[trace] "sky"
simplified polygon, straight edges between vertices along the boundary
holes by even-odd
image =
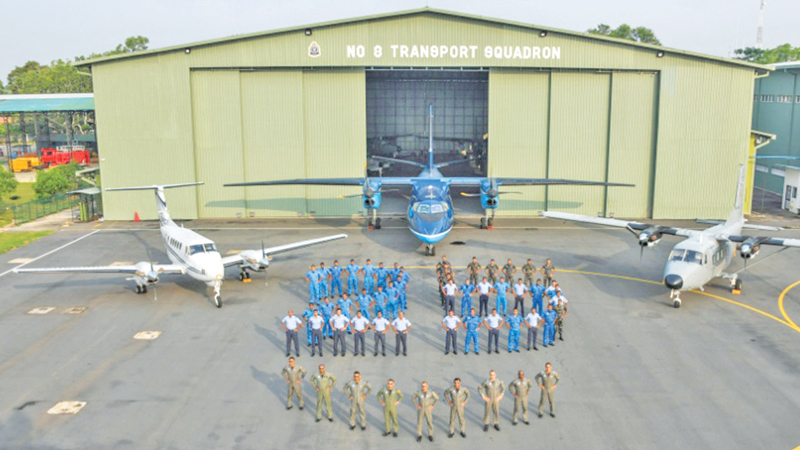
[[[424,7],[430,7],[575,31],[585,31],[602,22],[615,27],[622,23],[651,28],[666,47],[719,56],[732,56],[733,49],[755,45],[760,0],[590,0],[418,0],[414,1],[376,0],[317,1],[307,0],[140,0],[136,2],[120,2],[116,0],[85,0],[74,2],[60,0],[8,1],[3,10],[4,19],[0,28],[0,77],[5,85],[7,75],[13,68],[33,59],[44,65],[55,59],[71,59],[76,56],[111,50],[130,36],[141,35],[149,38],[151,49],[247,33]],[[800,45],[800,0],[769,0],[765,8],[764,25],[764,48],[770,48],[789,42],[794,48]]]

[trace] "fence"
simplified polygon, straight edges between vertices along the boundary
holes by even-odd
[[[68,195],[64,193],[60,193],[52,196],[17,205],[12,205],[11,208],[14,218],[14,223],[17,225],[29,222],[45,216],[51,214],[72,208],[76,205],[77,199],[72,195]]]

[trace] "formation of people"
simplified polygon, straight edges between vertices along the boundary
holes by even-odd
[[[513,395],[513,405],[512,425],[517,425],[520,418],[526,425],[530,424],[528,414],[529,396],[537,387],[541,390],[537,414],[542,419],[546,401],[548,403],[550,416],[555,418],[555,401],[554,392],[561,379],[549,363],[531,380],[526,378],[523,370],[519,370],[515,379],[508,384],[508,391]],[[488,432],[491,426],[500,432],[499,420],[501,403],[506,393],[506,384],[497,377],[497,372],[491,370],[487,379],[477,387],[477,392],[483,402],[484,410],[483,431]],[[362,431],[366,429],[366,402],[372,390],[371,384],[363,379],[360,372],[356,371],[342,389],[349,402],[349,430],[355,430],[358,425]],[[416,429],[416,440],[420,442],[423,438],[423,427],[427,428],[427,438],[433,442],[433,413],[440,398],[427,381],[423,381],[418,389],[412,396],[412,403],[417,412]],[[465,409],[471,395],[469,389],[463,385],[460,378],[455,378],[452,385],[442,392],[443,397],[449,408],[449,438],[454,437],[457,425],[461,437],[466,437]],[[398,409],[405,396],[393,379],[388,379],[385,386],[377,392],[376,397],[383,411],[385,424],[383,436],[398,436]],[[325,364],[319,364],[318,371],[308,380],[316,393],[316,422],[322,421],[324,408],[330,422],[334,421],[331,395],[338,379],[325,369]],[[299,365],[294,357],[290,357],[287,366],[282,369],[282,376],[288,387],[286,410],[293,409],[293,398],[297,398],[299,409],[305,408],[302,392],[306,371]]]
[[[468,354],[471,346],[475,353],[479,353],[479,331],[484,325],[488,331],[488,342],[487,351],[491,354],[493,341],[495,353],[499,353],[498,346],[500,331],[508,328],[507,352],[519,352],[521,327],[523,323],[527,330],[527,350],[538,350],[537,341],[539,326],[543,327],[542,346],[554,345],[556,332],[563,342],[563,327],[568,311],[568,300],[563,296],[563,291],[554,278],[556,269],[549,257],[541,268],[537,268],[530,259],[521,267],[522,274],[512,286],[505,280],[512,280],[518,270],[510,258],[501,269],[493,258],[484,269],[475,256],[467,266],[468,276],[461,285],[456,285],[454,270],[445,255],[436,267],[439,285],[441,303],[446,315],[441,323],[445,331],[445,354],[449,353],[451,347],[457,352],[458,329],[465,328],[464,354]],[[477,311],[473,307],[472,298],[473,292],[478,294],[479,307]],[[495,306],[489,314],[489,302],[491,294],[495,294]],[[508,294],[514,295],[514,306],[508,309]],[[460,314],[456,315],[456,298],[460,295]],[[526,296],[533,300],[529,311],[525,307]],[[543,277],[535,279],[539,271]]]

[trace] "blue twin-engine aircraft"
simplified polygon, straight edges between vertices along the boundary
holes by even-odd
[[[633,186],[628,184],[560,179],[466,177],[446,177],[438,170],[442,167],[469,161],[465,159],[438,163],[434,163],[433,135],[431,131],[429,139],[428,164],[377,156],[372,156],[375,159],[421,167],[421,172],[415,177],[341,178],[295,179],[224,184],[224,186],[303,185],[363,186],[361,195],[364,207],[371,213],[367,223],[370,228],[381,229],[381,219],[377,217],[377,210],[380,206],[383,187],[403,187],[410,186],[412,190],[407,214],[409,230],[420,240],[426,244],[426,255],[431,256],[436,254],[434,244],[440,241],[453,229],[454,217],[452,199],[450,193],[451,186],[470,187],[480,187],[480,194],[466,194],[467,196],[480,195],[482,208],[487,212],[491,212],[492,217],[481,217],[481,228],[491,227],[499,195],[511,193],[498,191],[501,186],[542,185]],[[430,130],[433,129],[433,109],[432,104],[429,109]]]

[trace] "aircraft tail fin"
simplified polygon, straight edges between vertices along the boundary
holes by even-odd
[[[744,207],[744,203],[746,184],[746,166],[741,163],[740,168],[734,207],[725,223],[744,222],[744,217],[743,213]]]
[[[192,182],[190,183],[185,183],[161,185],[142,186],[111,188],[105,188],[106,191],[119,191],[142,190],[154,190],[155,194],[160,226],[173,221],[171,220],[167,206],[166,200],[164,194],[164,189],[191,186],[202,185],[204,182]]]
[[[433,136],[434,116],[433,111],[433,104],[429,104],[429,158],[428,167],[432,172],[436,167],[434,161],[434,149],[433,145],[434,141]]]

